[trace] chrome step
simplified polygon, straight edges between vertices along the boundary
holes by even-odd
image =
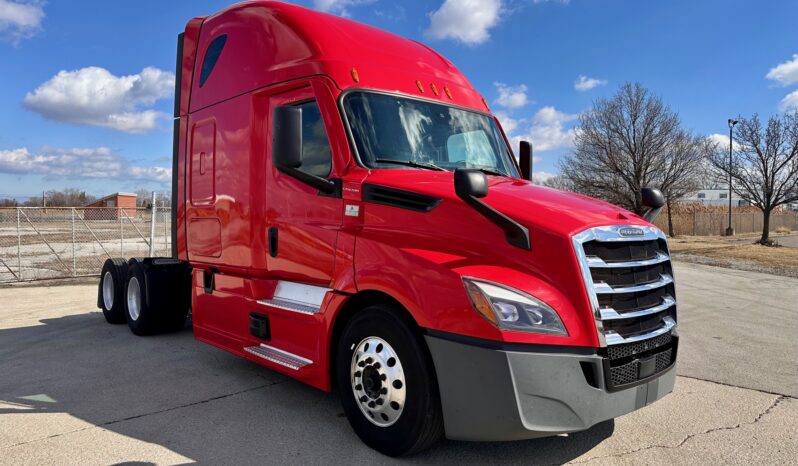
[[[270,306],[276,308],[308,315],[314,315],[320,312],[320,307],[300,302],[289,300],[288,299],[274,298],[275,299],[263,300],[258,300],[257,303],[261,305]]]
[[[313,363],[313,361],[277,348],[262,343],[261,345],[244,347],[244,351],[269,361],[292,369],[297,370]]]
[[[325,296],[331,290],[327,288],[285,281],[279,281],[273,296],[271,299],[257,300],[258,304],[277,308],[302,314],[313,315],[319,313]]]

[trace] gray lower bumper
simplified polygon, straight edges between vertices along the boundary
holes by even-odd
[[[541,437],[584,430],[600,422],[620,416],[650,404],[671,392],[675,381],[675,366],[663,372],[656,378],[646,383],[623,390],[612,392],[590,386],[580,364],[591,364],[596,368],[594,385],[605,387],[601,366],[602,358],[596,355],[567,354],[563,353],[506,351],[475,346],[427,335],[426,339],[435,365],[440,391],[447,439],[489,441],[514,440]]]

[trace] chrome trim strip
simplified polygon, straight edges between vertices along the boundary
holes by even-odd
[[[672,317],[668,316],[663,318],[664,326],[648,333],[625,338],[619,334],[614,332],[610,332],[606,336],[607,345],[614,345],[638,342],[659,336],[669,332],[675,328],[676,324],[675,320]]]
[[[673,278],[668,274],[661,274],[659,280],[655,282],[638,285],[635,286],[614,288],[605,282],[594,283],[594,289],[595,293],[600,294],[619,294],[653,290],[666,286],[673,283]]]
[[[615,225],[611,226],[594,227],[576,236],[584,235],[586,239],[581,240],[582,243],[593,240],[604,242],[648,241],[660,239],[667,239],[664,233],[659,228],[648,226]],[[619,230],[631,227],[642,230],[643,234],[638,236],[622,236]]]
[[[592,268],[627,268],[647,266],[659,264],[670,260],[670,256],[661,252],[657,252],[657,257],[652,259],[638,261],[620,262],[606,262],[600,258],[595,256],[587,256],[588,265]]]
[[[666,310],[673,306],[676,302],[674,298],[669,295],[663,296],[663,302],[656,306],[650,308],[621,313],[612,308],[601,308],[600,311],[602,321],[627,319],[649,315],[658,313]]]
[[[297,370],[313,363],[313,361],[308,359],[266,344],[262,344],[259,346],[254,346],[244,347],[244,351],[269,361],[292,369]]]

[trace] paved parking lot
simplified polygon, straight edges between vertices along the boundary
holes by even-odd
[[[783,246],[788,247],[798,248],[798,235],[794,235],[790,236],[785,236],[776,238],[779,244]]]
[[[325,394],[194,340],[189,329],[177,334],[145,338],[134,337],[125,326],[109,326],[95,308],[96,288],[91,285],[0,288],[0,464],[239,464],[388,464],[559,464],[568,462],[594,464],[794,464],[798,448],[798,280],[698,265],[677,264],[681,343],[676,391],[652,406],[575,435],[509,443],[473,443],[445,441],[432,450],[404,460],[387,459],[364,446],[351,431],[335,395]]]

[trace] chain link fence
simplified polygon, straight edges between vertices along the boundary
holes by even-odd
[[[672,217],[674,230],[674,234],[679,235],[708,236],[717,235],[723,235],[728,225],[728,214],[722,211],[710,212],[695,211],[674,213]],[[759,211],[751,211],[745,212],[733,211],[731,225],[737,234],[752,233],[760,233],[763,228],[764,215]],[[769,225],[771,233],[781,228],[793,231],[798,230],[798,212],[773,212],[771,216]],[[664,231],[668,233],[668,223],[667,212],[661,212],[654,223]]]
[[[171,208],[46,208],[32,207],[28,208],[0,208],[0,283],[98,275],[105,260],[111,257],[122,257],[171,256]],[[152,255],[150,249],[151,242],[153,247]]]

